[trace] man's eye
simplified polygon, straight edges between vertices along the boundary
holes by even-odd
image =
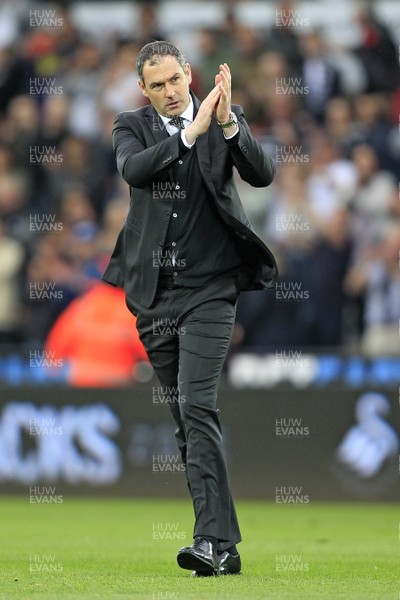
[[[177,77],[174,77],[172,81],[175,82],[179,80],[179,76],[175,76]]]

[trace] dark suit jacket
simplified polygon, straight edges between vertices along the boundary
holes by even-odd
[[[181,157],[182,147],[179,134],[170,136],[154,108],[149,105],[135,110],[123,112],[116,115],[113,130],[113,140],[118,171],[130,187],[131,199],[128,217],[118,237],[114,251],[103,278],[106,282],[124,288],[128,297],[145,307],[149,307],[153,302],[158,280],[158,269],[153,266],[153,252],[162,250],[171,214],[172,201],[155,200],[153,195],[154,183],[172,183],[172,165]],[[238,250],[244,262],[237,281],[239,290],[252,290],[273,287],[277,274],[276,262],[271,252],[254,231],[245,214],[233,180],[233,165],[237,168],[241,178],[256,188],[267,186],[273,181],[275,166],[249,131],[241,106],[232,106],[240,125],[240,131],[237,143],[230,144],[225,141],[223,134],[214,117],[207,132],[196,139],[196,148],[199,166],[203,180],[220,216],[237,243]],[[198,99],[193,95],[195,115],[200,104]]]

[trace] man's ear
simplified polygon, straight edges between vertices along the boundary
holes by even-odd
[[[138,79],[138,83],[139,87],[142,92],[142,94],[146,97],[148,97],[148,94],[146,89],[145,86],[144,82],[140,79]]]
[[[186,63],[185,66],[185,71],[188,81],[189,84],[191,84],[192,80],[191,68],[189,63]]]

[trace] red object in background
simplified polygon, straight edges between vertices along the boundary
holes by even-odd
[[[363,30],[363,45],[368,48],[374,48],[378,43],[380,39],[379,31],[377,29],[370,25],[366,25]]]
[[[102,283],[98,283],[86,293],[73,301],[58,318],[48,335],[45,345],[45,351],[55,359],[61,359],[67,361],[70,368],[69,381],[73,386],[90,387],[101,387],[122,385],[132,382],[134,365],[139,361],[149,361],[138,335],[135,318],[126,307],[124,290]]]
[[[41,30],[34,33],[27,39],[25,47],[27,54],[30,58],[36,59],[45,56],[54,52],[56,47],[56,39],[53,33]]]

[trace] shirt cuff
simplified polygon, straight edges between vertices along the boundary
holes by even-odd
[[[237,129],[234,134],[230,135],[231,136],[226,136],[224,131],[223,133],[224,137],[226,140],[230,140],[234,138],[239,132],[239,125],[237,122]]]
[[[182,129],[181,134],[181,139],[183,143],[186,147],[187,148],[192,148],[195,143],[196,139],[192,144],[190,144],[187,142],[184,129]]]

